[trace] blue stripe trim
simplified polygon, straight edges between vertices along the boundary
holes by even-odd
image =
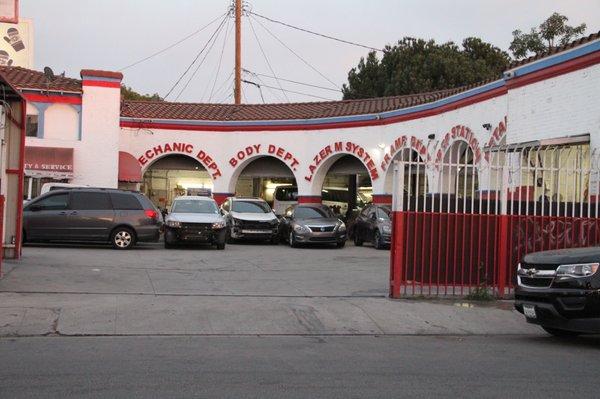
[[[42,89],[37,90],[27,89],[21,89],[20,92],[24,94],[32,94],[57,93],[52,95],[58,95],[64,97],[71,97],[78,98],[82,97],[82,93],[78,92],[66,92],[61,90],[53,89],[48,90]]]
[[[260,126],[300,126],[340,123],[365,122],[388,119],[399,116],[430,110],[488,92],[504,86],[504,80],[497,80],[497,81],[426,104],[375,114],[352,115],[348,116],[312,119],[270,120],[246,121],[216,121],[194,120],[152,119],[125,117],[121,117],[121,122],[141,122],[193,126],[218,126],[237,127]]]
[[[563,63],[579,57],[587,55],[596,52],[600,50],[600,40],[595,41],[564,53],[560,53],[554,56],[551,56],[517,68],[513,70],[513,77],[505,77],[506,80],[512,79]]]

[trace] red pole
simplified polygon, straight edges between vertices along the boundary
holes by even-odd
[[[393,213],[393,229],[392,244],[390,256],[390,297],[395,298],[399,298],[400,296],[401,283],[404,270],[404,250],[405,240],[404,238],[405,212],[401,211],[397,211]]]
[[[509,215],[499,215],[498,243],[499,243],[497,252],[498,258],[497,260],[498,264],[498,285],[499,297],[503,298],[505,294],[506,281],[508,268],[510,267],[510,258],[509,254],[511,247],[509,241]]]

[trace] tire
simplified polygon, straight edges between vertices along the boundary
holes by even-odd
[[[127,227],[117,227],[112,233],[110,239],[113,248],[120,250],[125,250],[133,248],[135,244],[135,234],[133,230]]]
[[[363,245],[363,241],[360,237],[359,233],[355,230],[353,235],[354,245],[357,246],[361,246]]]
[[[226,243],[229,244],[233,244],[235,243],[235,239],[231,237],[231,228],[228,228],[226,236]]]
[[[548,333],[556,337],[563,338],[574,338],[580,335],[581,335],[581,333],[572,331],[565,330],[549,327],[542,326],[543,329]]]
[[[291,231],[289,235],[289,243],[290,247],[295,248],[298,246],[298,245],[295,239],[293,231]]]
[[[345,241],[341,241],[343,242],[339,242],[336,244],[337,248],[344,248],[346,243]]]
[[[217,250],[224,250],[226,246],[226,243],[224,242],[218,242],[216,245]]]
[[[382,249],[384,245],[383,246],[381,234],[378,229],[374,232],[373,241],[373,247],[378,250]]]
[[[273,245],[278,245],[280,240],[278,236],[275,236],[270,239],[270,244]]]

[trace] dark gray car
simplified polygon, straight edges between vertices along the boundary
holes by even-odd
[[[25,242],[44,241],[69,242],[98,242],[111,243],[115,249],[128,249],[134,246],[136,242],[155,242],[159,239],[162,222],[161,214],[146,196],[138,192],[109,189],[82,188],[78,189],[52,191],[31,201],[23,210],[23,233]]]
[[[295,247],[301,244],[335,244],[340,248],[344,247],[347,237],[345,224],[335,216],[329,207],[321,204],[299,204],[289,207],[281,221],[279,229],[280,238],[287,241],[291,247]]]
[[[376,249],[381,249],[389,246],[391,242],[391,223],[390,214],[391,210],[388,206],[376,205],[369,205],[363,209],[356,219],[351,228],[353,238],[356,246],[360,246],[365,242],[371,242]]]

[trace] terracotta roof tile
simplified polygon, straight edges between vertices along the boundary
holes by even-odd
[[[0,66],[0,73],[15,87],[19,89],[32,89],[56,91],[82,92],[80,80],[60,76],[56,76],[54,80],[50,82],[46,77],[43,72],[28,69],[20,67],[16,67]]]

